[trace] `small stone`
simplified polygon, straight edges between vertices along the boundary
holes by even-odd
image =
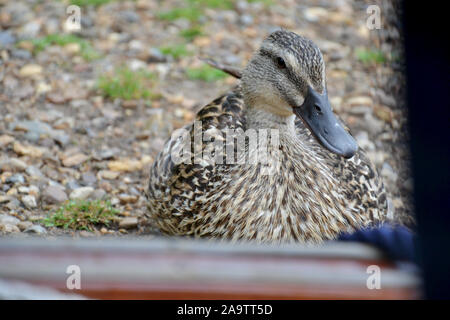
[[[306,20],[310,22],[316,22],[325,17],[328,15],[328,11],[324,8],[318,7],[309,7],[303,11],[303,14]]]
[[[15,43],[16,41],[16,37],[8,30],[9,31],[4,31],[0,32],[0,46],[7,46]]]
[[[17,226],[9,224],[0,224],[0,231],[4,232],[5,233],[19,233],[20,231],[20,230]]]
[[[9,144],[14,141],[14,137],[7,135],[0,135],[0,148],[6,147]]]
[[[81,176],[82,180],[82,184],[87,185],[93,185],[95,184],[97,180],[95,175],[91,172],[83,172]]]
[[[0,224],[6,224],[17,225],[21,222],[20,221],[18,218],[8,215],[4,214],[0,214]]]
[[[239,20],[241,21],[239,22],[245,26],[247,26],[253,24],[254,20],[252,16],[247,14],[245,14],[241,16]]]
[[[120,228],[129,229],[137,227],[138,221],[139,220],[135,217],[125,217],[127,218],[123,218],[119,223],[119,226]]]
[[[68,199],[67,195],[63,189],[59,187],[55,186],[48,186],[44,191],[42,195],[42,200],[47,203],[52,204],[58,204],[67,201]]]
[[[34,196],[30,195],[27,195],[22,197],[22,202],[27,208],[32,209],[37,207],[37,205],[36,198]]]
[[[85,230],[83,230],[79,232],[79,234],[81,237],[85,237],[86,238],[96,236],[93,233]]]
[[[13,58],[23,60],[28,60],[32,58],[32,53],[31,55],[30,51],[22,49],[15,49],[17,50],[12,50],[11,55]]]
[[[135,23],[139,21],[140,19],[139,15],[135,12],[130,10],[128,10],[120,12],[120,17],[125,21],[129,23]]]
[[[113,171],[109,170],[100,170],[98,174],[99,179],[104,179],[113,180],[117,179],[117,178],[120,174],[120,172]]]
[[[125,194],[121,194],[118,196],[121,203],[121,204],[136,203],[138,199],[138,196],[134,195],[135,196],[131,195]]]
[[[18,154],[21,155],[25,155],[38,158],[42,156],[43,154],[43,149],[41,148],[36,147],[28,145],[22,145],[21,143],[17,142],[15,142],[13,146],[13,150]]]
[[[40,170],[37,167],[33,166],[28,166],[25,171],[30,177],[35,178],[40,178],[44,177],[44,176]]]
[[[148,56],[147,61],[149,63],[162,63],[167,61],[167,57],[157,48],[150,48],[148,52]]]
[[[130,172],[137,171],[142,169],[142,164],[140,161],[136,160],[128,159],[123,159],[125,160],[113,161],[108,162],[108,167],[111,171],[122,172]]]
[[[395,183],[398,177],[398,175],[390,165],[386,162],[384,162],[381,170],[381,174],[384,178],[393,183]]]
[[[24,230],[25,233],[31,233],[42,234],[46,234],[47,232],[47,230],[43,227],[39,225],[32,225],[32,226]]]
[[[97,189],[91,194],[90,198],[94,200],[103,200],[106,196],[106,191],[102,189]]]
[[[83,187],[76,189],[71,192],[69,198],[72,200],[84,200],[88,198],[94,191],[94,188],[90,187]]]
[[[12,158],[4,161],[0,162],[0,172],[3,171],[11,171],[18,172],[23,171],[27,168],[27,164],[21,160],[16,158]]]
[[[25,183],[25,179],[23,175],[21,174],[15,174],[7,178],[5,182],[11,184],[23,184]]]
[[[46,97],[49,102],[56,104],[62,104],[66,102],[66,98],[62,93],[58,92],[51,92],[47,94]]]
[[[88,160],[89,158],[87,155],[80,153],[73,155],[63,159],[62,162],[65,167],[70,167],[79,165],[84,162]]]
[[[29,221],[22,221],[18,223],[17,226],[21,231],[23,231],[31,227],[32,225],[33,227],[33,223]]]
[[[374,107],[374,114],[380,119],[386,122],[391,123],[394,117],[393,111],[388,107],[386,106],[380,105],[378,105]]]
[[[2,204],[10,202],[13,198],[10,196],[0,195],[0,204]],[[10,186],[4,185],[4,187],[8,187]]]
[[[64,46],[64,51],[69,54],[76,54],[80,52],[81,51],[81,47],[79,43],[70,43]]]
[[[22,77],[33,77],[41,74],[43,70],[42,66],[35,64],[27,64],[20,69],[19,74]]]
[[[371,106],[373,103],[373,101],[370,97],[366,96],[357,96],[349,98],[346,102],[347,104],[352,107],[357,106]]]

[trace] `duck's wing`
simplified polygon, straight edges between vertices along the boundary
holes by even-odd
[[[166,212],[167,216],[180,216],[196,212],[199,198],[203,196],[211,187],[214,182],[212,178],[217,169],[213,160],[202,156],[214,154],[216,146],[213,141],[220,140],[224,141],[226,129],[240,129],[245,130],[245,123],[242,111],[244,106],[240,85],[216,99],[201,109],[197,114],[194,123],[184,127],[184,136],[176,135],[169,139],[151,167],[149,186],[147,196],[151,203],[149,207],[150,211],[161,215],[162,210]],[[191,152],[180,162],[180,152],[183,148]],[[194,146],[196,142],[201,142],[198,147]]]
[[[298,132],[304,136],[308,136],[314,147],[310,148],[319,154],[320,158],[324,159],[330,169],[334,172],[334,176],[338,179],[343,187],[342,189],[349,206],[361,213],[369,216],[371,221],[378,222],[385,220],[388,209],[388,201],[384,185],[376,169],[362,148],[358,148],[358,150],[352,158],[346,159],[330,152],[324,148],[317,142],[301,120],[297,118],[295,122]],[[346,130],[350,133],[349,128],[345,126],[344,122],[337,116]]]

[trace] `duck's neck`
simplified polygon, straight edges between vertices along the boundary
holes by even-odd
[[[247,128],[256,130],[261,129],[278,129],[280,132],[280,134],[287,135],[295,135],[295,115],[293,114],[284,116],[275,114],[267,110],[267,108],[259,107],[247,106],[244,111],[246,118]]]

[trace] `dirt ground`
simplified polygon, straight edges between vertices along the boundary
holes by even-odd
[[[181,127],[192,120],[196,111],[237,82],[231,77],[216,76],[208,69],[205,75],[192,74],[192,70],[202,70],[204,64],[198,57],[207,57],[237,67],[243,67],[253,52],[268,33],[282,27],[312,39],[322,51],[326,61],[328,90],[331,103],[347,124],[361,147],[365,149],[384,179],[391,201],[390,213],[397,222],[413,226],[411,201],[412,181],[409,166],[407,115],[404,97],[405,85],[399,14],[396,1],[293,1],[227,1],[225,5],[217,5],[218,1],[200,1],[201,5],[192,9],[192,1],[108,1],[98,6],[81,6],[81,30],[74,33],[76,40],[68,37],[64,29],[69,1],[0,1],[0,234],[35,234],[48,235],[71,234],[75,236],[142,234],[149,233],[143,218],[146,202],[143,192],[147,186],[149,167],[173,129]],[[45,226],[42,219],[58,210],[69,199],[108,199],[118,212],[113,225],[96,227],[92,232]],[[100,85],[102,77],[113,73],[120,68],[127,68],[133,72],[153,75],[142,79],[147,90],[140,96],[116,96]],[[368,4],[378,4],[381,15],[381,29],[369,30],[366,25]]]

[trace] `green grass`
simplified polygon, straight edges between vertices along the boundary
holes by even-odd
[[[187,0],[190,6],[205,7],[217,9],[224,9],[229,10],[233,9],[235,1],[233,0]]]
[[[161,12],[157,15],[159,19],[163,20],[172,21],[182,18],[189,20],[189,21],[194,22],[198,21],[203,14],[202,10],[196,7],[185,7],[183,8],[176,8],[168,11],[162,12]]]
[[[120,68],[115,71],[113,75],[104,75],[99,78],[97,85],[100,90],[105,97],[113,99],[118,98],[125,100],[144,99],[149,99],[157,97],[147,88],[153,87],[153,81],[155,77],[152,73],[144,71],[133,71],[127,68]]]
[[[189,41],[193,40],[194,38],[198,36],[203,35],[203,32],[201,28],[202,27],[196,26],[190,28],[182,30],[180,33],[180,35]]]
[[[208,82],[211,82],[219,80],[227,77],[226,73],[220,70],[219,70],[206,65],[198,68],[188,68],[186,71],[188,78],[194,80],[200,80]]]
[[[113,208],[110,202],[98,200],[94,201],[79,200],[75,201],[70,201],[63,205],[54,213],[47,216],[42,222],[47,227],[54,227],[77,230],[86,230],[93,231],[95,226],[102,225],[107,226],[112,222],[119,211]]]
[[[165,55],[169,55],[173,57],[174,59],[178,59],[184,56],[188,56],[191,55],[191,52],[187,50],[186,46],[183,44],[177,44],[175,45],[167,46],[159,48],[161,52]]]
[[[45,50],[49,46],[53,45],[64,46],[71,43],[76,43],[80,45],[80,54],[85,60],[89,61],[100,58],[101,55],[93,49],[91,45],[85,40],[75,35],[69,34],[52,34],[44,37],[35,39],[31,41],[34,47],[33,52],[36,53]]]
[[[107,3],[111,2],[113,0],[70,0],[70,4],[73,5],[77,5],[81,7],[88,6],[100,6]]]
[[[357,59],[366,64],[374,64],[372,63],[381,64],[387,62],[387,58],[384,54],[384,53],[379,50],[375,50],[362,48],[358,48],[355,52]]]

